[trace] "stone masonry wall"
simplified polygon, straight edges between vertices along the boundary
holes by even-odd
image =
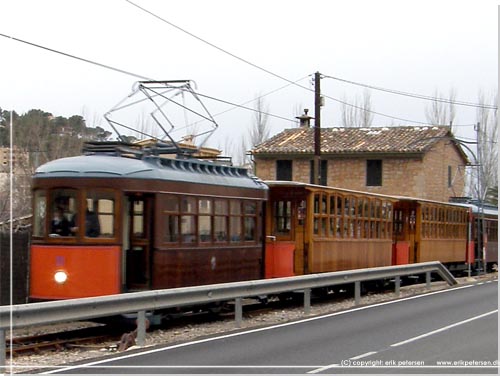
[[[450,196],[461,196],[465,187],[463,162],[457,150],[448,141],[444,140],[435,144],[433,148],[426,153],[423,159],[415,158],[389,158],[383,159],[382,186],[376,187],[366,185],[366,158],[340,158],[328,159],[328,185],[348,189],[391,195],[401,195],[439,201],[448,201]],[[276,159],[262,159],[255,157],[256,165],[255,174],[263,180],[276,180]],[[310,159],[293,159],[293,181],[310,183]],[[451,171],[454,178],[452,187],[448,187],[448,166],[451,166]]]

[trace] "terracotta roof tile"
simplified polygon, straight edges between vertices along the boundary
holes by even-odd
[[[419,153],[423,152],[437,142],[443,137],[451,135],[449,127],[420,127],[342,128],[321,128],[321,152],[327,154],[333,153],[337,154],[376,153]],[[314,153],[314,128],[294,128],[287,129],[255,147],[252,151],[253,154],[310,154]]]

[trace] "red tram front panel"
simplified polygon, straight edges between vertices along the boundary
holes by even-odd
[[[121,263],[120,250],[119,246],[70,246],[32,245],[31,250],[30,298],[47,300],[89,297],[114,294],[120,293],[121,282],[120,277],[121,273],[120,268]]]

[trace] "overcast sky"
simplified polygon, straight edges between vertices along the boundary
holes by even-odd
[[[225,1],[221,0],[130,0],[165,20],[159,19],[141,10],[126,0],[1,0],[0,5],[0,33],[143,76],[161,80],[191,79],[196,82],[198,93],[239,104],[287,85],[286,79],[312,89],[311,79],[314,72],[389,89],[428,95],[438,91],[445,95],[454,88],[458,100],[476,102],[480,89],[490,96],[498,90],[498,2],[493,0],[471,1],[412,1],[310,0],[306,1],[282,0]],[[36,107],[60,116],[85,115],[88,125],[106,125],[101,116],[128,94],[137,78],[0,37],[0,107],[22,113]],[[372,110],[408,121],[375,115],[373,126],[410,125],[426,121],[425,110],[430,102],[371,90]],[[270,113],[277,116],[268,118],[272,134],[293,126],[293,122],[279,118],[293,119],[301,108],[309,108],[313,117],[314,97],[311,91],[291,85],[264,97],[264,101]],[[224,146],[229,138],[233,144],[249,131],[254,115],[250,110],[236,109],[215,117],[220,127],[210,141],[211,146]],[[362,88],[325,77],[321,80],[322,92],[326,96],[351,102],[363,92]],[[457,134],[472,136],[472,123],[476,121],[474,108],[457,107]],[[322,110],[322,127],[340,126],[341,106],[328,97]],[[204,98],[203,103],[213,115],[233,106]],[[166,21],[254,65],[250,65],[211,46],[169,24]]]

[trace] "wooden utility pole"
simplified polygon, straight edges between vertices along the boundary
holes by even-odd
[[[314,77],[315,95],[315,111],[314,118],[315,116],[314,139],[314,151],[313,184],[320,184],[321,178],[321,112],[321,104],[320,73],[316,72]]]

